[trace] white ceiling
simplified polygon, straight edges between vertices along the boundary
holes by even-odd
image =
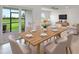
[[[26,6],[31,7],[36,7],[41,6],[42,8],[55,9],[61,9],[74,8],[79,8],[79,5],[19,5],[22,7],[28,7]]]
[[[47,8],[54,9],[61,9],[72,8],[79,8],[79,5],[44,5],[42,6]]]
[[[79,8],[79,5],[4,5],[7,6],[11,6],[16,7],[27,8],[27,9],[30,8],[36,7],[40,6],[42,8],[55,9],[61,9],[74,8]]]

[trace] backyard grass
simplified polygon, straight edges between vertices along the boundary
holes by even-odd
[[[12,22],[12,30],[13,32],[17,32],[19,28],[18,29],[19,25],[17,17],[15,20],[13,17]],[[5,20],[3,17],[2,23],[7,25],[5,26],[7,27],[6,30],[9,31],[10,31],[10,19],[9,18],[5,18]],[[23,30],[24,28],[24,19],[22,19],[22,26],[21,24]]]

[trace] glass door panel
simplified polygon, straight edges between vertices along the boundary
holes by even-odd
[[[3,9],[2,12],[2,17],[3,15],[2,21],[3,26],[2,24],[3,32],[3,33],[10,32],[10,9]]]
[[[18,13],[11,13],[11,28],[12,32],[18,32],[19,30],[19,25],[18,21],[19,15]]]

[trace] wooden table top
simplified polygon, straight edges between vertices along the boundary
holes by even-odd
[[[57,32],[53,32],[49,27],[45,33],[47,33],[47,36],[43,37],[40,36],[40,35],[42,32],[42,30],[37,30],[36,32],[32,33],[33,37],[29,38],[26,37],[27,32],[24,32],[20,33],[20,36],[28,42],[34,46],[36,46],[38,44],[42,43],[42,42],[47,40],[56,35],[59,34],[67,29],[68,28],[65,28],[61,27],[63,28],[58,28],[58,31]]]

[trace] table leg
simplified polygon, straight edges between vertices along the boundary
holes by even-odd
[[[40,54],[40,44],[38,44],[37,47],[37,53]]]
[[[60,34],[56,35],[57,40],[59,38],[61,38],[61,34]]]
[[[58,35],[61,39],[61,34],[59,34]]]

